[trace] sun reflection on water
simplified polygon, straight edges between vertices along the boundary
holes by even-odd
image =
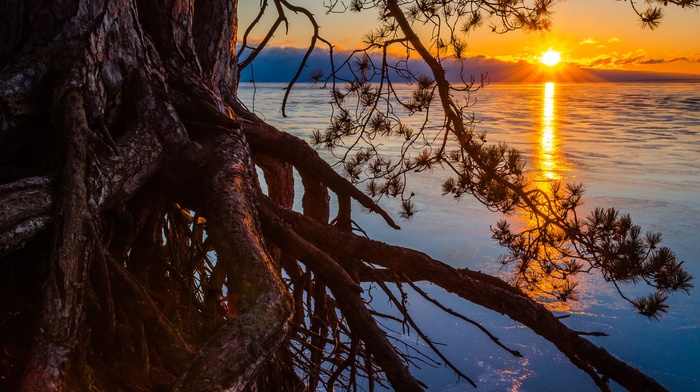
[[[555,82],[547,82],[544,86],[544,94],[542,104],[542,115],[540,132],[534,133],[533,138],[535,143],[533,161],[535,168],[532,174],[532,178],[548,198],[553,196],[552,186],[556,184],[567,180],[566,172],[571,170],[569,164],[566,160],[560,146],[560,136],[558,136],[555,87]],[[543,305],[555,312],[569,312],[581,308],[581,303],[564,302],[543,294],[557,292],[564,281],[545,272],[545,266],[539,262],[531,262],[527,268],[529,277],[537,277],[536,282],[521,288],[540,300]],[[530,230],[539,227],[540,223],[535,215],[522,215],[522,225]],[[546,257],[544,248],[542,257]]]
[[[559,150],[556,132],[555,103],[555,82],[546,82],[544,90],[544,94],[542,124],[541,137],[536,153],[535,160],[537,168],[539,171],[537,178],[540,181],[546,181],[561,180],[563,177],[561,173],[566,170],[566,164]]]

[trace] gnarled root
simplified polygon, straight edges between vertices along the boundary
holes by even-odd
[[[380,273],[389,273],[409,281],[429,281],[471,302],[506,315],[528,327],[552,343],[576,365],[593,377],[597,384],[603,388],[606,384],[602,378],[611,379],[631,390],[665,391],[664,387],[653,379],[609,354],[606,350],[595,345],[564,325],[560,320],[544,307],[501,280],[475,271],[455,269],[420,252],[383,243],[349,233],[340,229],[326,226],[295,212],[281,209],[268,201],[262,203],[262,212],[265,217],[264,221],[272,231],[280,231],[283,225],[287,225],[286,232],[294,232],[310,243],[307,247],[317,248],[332,260],[336,258],[352,258],[359,262],[382,267]]]
[[[265,246],[257,224],[256,212],[252,196],[255,191],[252,185],[252,166],[242,136],[233,134],[221,134],[212,141],[213,158],[207,156],[209,163],[205,168],[203,183],[204,215],[207,219],[207,229],[216,249],[219,263],[223,265],[230,282],[227,295],[235,313],[198,352],[190,367],[183,375],[175,387],[175,391],[198,391],[219,388],[242,390],[256,375],[278,349],[286,339],[291,308],[291,299]]]

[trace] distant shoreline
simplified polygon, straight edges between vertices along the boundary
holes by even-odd
[[[700,83],[700,74],[695,78],[677,78],[635,79],[611,80],[597,80],[575,81],[546,80],[538,81],[508,81],[504,80],[498,81],[490,81],[484,85],[501,85],[516,84],[529,85],[553,82],[559,84],[591,84],[642,83]],[[240,82],[240,86],[243,86],[255,84],[278,84],[287,86],[289,82],[287,81],[257,81],[250,80],[246,81]],[[320,87],[322,83],[307,81],[297,81],[294,85],[311,85],[316,84]],[[378,82],[370,82],[374,84]]]

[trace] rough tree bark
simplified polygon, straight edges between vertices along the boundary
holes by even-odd
[[[306,143],[264,123],[236,101],[236,1],[132,0],[79,1],[73,0],[7,0],[0,5],[0,283],[0,387],[9,390],[42,391],[73,390],[172,390],[183,391],[265,389],[314,390],[321,382],[330,385],[360,366],[369,377],[380,371],[395,390],[423,389],[364,303],[360,281],[389,277],[401,281],[428,280],[488,308],[508,315],[549,339],[604,389],[607,377],[633,390],[664,390],[655,381],[621,362],[567,328],[549,312],[496,278],[468,271],[456,271],[417,252],[374,242],[349,232],[349,209],[336,219],[341,230],[329,224],[328,189],[349,207],[350,197],[396,226],[387,213],[333,170]],[[292,166],[302,174],[304,216],[291,211],[293,196]],[[264,170],[269,197],[261,192],[254,165]],[[334,364],[327,374],[319,368],[326,359]],[[298,348],[310,347],[306,363]],[[305,317],[313,319],[307,329]]]

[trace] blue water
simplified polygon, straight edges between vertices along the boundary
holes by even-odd
[[[530,176],[543,184],[550,178],[586,184],[586,207],[615,207],[631,215],[644,229],[663,233],[664,244],[671,247],[693,275],[700,276],[700,84],[664,83],[616,84],[492,85],[472,95],[478,130],[488,131],[489,142],[505,141],[524,152],[530,161]],[[526,357],[518,360],[492,344],[478,330],[436,309],[409,291],[410,308],[416,320],[434,340],[449,344],[441,346],[446,356],[479,384],[480,391],[597,391],[593,382],[550,344],[514,322],[424,284],[423,289],[449,306],[484,324],[507,345],[521,351]],[[634,313],[629,304],[618,297],[613,288],[594,275],[582,279],[578,301],[556,311],[571,314],[564,322],[574,329],[604,331],[611,336],[590,338],[619,358],[639,368],[673,391],[700,391],[700,294],[678,294],[670,299],[671,311],[656,323]],[[418,249],[452,265],[508,276],[494,260],[503,250],[491,240],[489,226],[502,219],[468,198],[458,201],[439,195],[443,173],[438,170],[409,178],[408,186],[419,211],[411,221],[401,221],[402,231],[391,230],[376,216],[356,211],[355,220],[375,239]],[[280,114],[283,84],[247,84],[240,87],[241,99],[274,126],[307,140],[312,130],[325,128],[329,120],[328,93],[310,85],[299,85],[292,92],[285,119]],[[445,367],[423,365],[414,373],[434,391],[473,390]],[[398,219],[398,205],[391,200],[382,200],[382,205]],[[416,335],[395,336],[421,347]],[[631,295],[644,294],[643,288],[623,287]],[[382,308],[386,301],[375,296],[375,305]],[[320,153],[331,162],[334,156],[324,151]],[[397,146],[389,140],[385,144],[386,150]]]

